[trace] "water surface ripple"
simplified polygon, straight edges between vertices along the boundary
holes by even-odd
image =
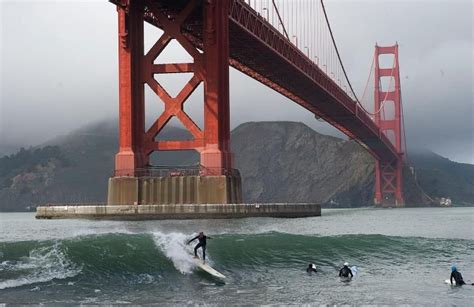
[[[114,304],[125,303],[216,304],[220,305],[239,304],[355,304],[470,305],[474,296],[474,286],[452,287],[442,282],[449,277],[451,263],[456,262],[466,280],[474,281],[474,208],[449,208],[445,209],[398,209],[386,210],[366,209],[344,210],[323,210],[323,217],[296,219],[257,218],[234,220],[138,221],[35,220],[32,213],[0,213],[0,303],[109,303]],[[208,243],[209,262],[228,277],[224,284],[195,269],[189,254],[192,248],[184,243],[195,231],[205,231],[215,238]],[[337,276],[338,269],[345,260],[359,267],[359,274],[349,283],[342,283]],[[304,270],[309,262],[315,262],[321,271],[310,276]]]

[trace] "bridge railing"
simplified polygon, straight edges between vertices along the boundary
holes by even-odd
[[[315,0],[234,0],[231,2],[239,2],[238,5],[244,5],[250,8],[262,19],[303,54],[332,80],[346,92],[352,99],[356,99],[352,90],[349,82],[346,78],[342,62],[339,61],[337,48],[335,44],[323,1]]]

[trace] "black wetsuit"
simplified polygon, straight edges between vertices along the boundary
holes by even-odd
[[[312,267],[309,267],[306,269],[307,273],[317,272],[317,270],[316,269]]]
[[[344,267],[340,269],[339,276],[340,277],[349,277],[349,274],[351,278],[353,277],[353,273],[352,273],[351,269],[346,266],[344,266]]]
[[[197,239],[199,240],[199,243],[195,246],[194,251],[195,257],[199,257],[197,255],[197,249],[201,247],[202,249],[203,256],[203,260],[205,260],[205,254],[207,239],[211,239],[212,238],[204,235],[201,236],[199,235],[188,241],[188,244]]]
[[[458,284],[459,286],[465,284],[465,281],[464,283],[463,278],[460,272],[456,271],[455,271],[451,273],[450,281],[452,285],[453,281],[453,278],[455,281],[457,286]]]

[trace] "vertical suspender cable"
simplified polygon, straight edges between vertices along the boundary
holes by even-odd
[[[323,0],[320,0],[322,8],[331,37],[337,56],[344,74],[346,80],[356,101],[360,104],[360,103],[354,90],[353,89],[352,85],[349,80],[346,72],[344,67],[334,38],[329,22],[325,8]]]
[[[272,0],[272,3],[275,9],[278,19],[281,24],[284,34],[289,41],[290,39],[287,32],[280,14],[277,6],[275,2],[275,0]]]

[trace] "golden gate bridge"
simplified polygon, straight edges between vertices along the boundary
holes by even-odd
[[[149,156],[156,151],[196,150],[200,155],[200,167],[196,176],[176,176],[173,187],[178,195],[175,202],[236,203],[241,201],[240,175],[234,169],[233,154],[230,148],[229,67],[232,67],[280,93],[338,129],[365,148],[375,159],[375,204],[403,206],[403,169],[406,162],[406,149],[397,44],[390,46],[376,46],[367,84],[360,98],[356,95],[342,61],[323,1],[295,0],[110,0],[116,5],[118,13],[119,57],[119,124],[120,128],[119,151],[116,156],[115,175],[109,182],[109,204],[134,203],[147,203],[146,190],[152,189],[156,183],[140,180],[151,175]],[[202,130],[184,110],[185,102],[200,84],[204,85],[203,105],[204,111],[204,122]],[[149,128],[145,129],[145,115],[144,90],[148,86],[164,104],[164,110]],[[174,39],[193,57],[189,63],[155,63],[156,59]],[[190,140],[158,140],[157,137],[172,118],[177,118],[193,136]],[[193,74],[177,95],[171,95],[154,77],[163,74]],[[144,50],[144,26],[145,22],[164,31],[149,50]],[[392,55],[392,66],[382,67],[380,55]],[[147,188],[137,188],[137,184],[151,186]],[[131,185],[129,178],[136,178]]]

